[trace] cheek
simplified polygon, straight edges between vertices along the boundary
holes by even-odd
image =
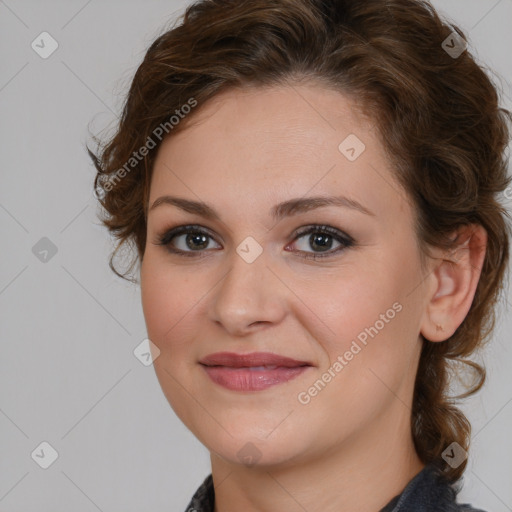
[[[322,346],[325,357],[321,364],[328,366],[340,356],[347,354],[351,365],[360,364],[369,367],[373,364],[383,365],[385,373],[396,366],[407,365],[412,353],[416,348],[418,321],[421,315],[421,303],[418,299],[418,295],[410,292],[422,276],[413,257],[413,248],[408,252],[405,247],[401,255],[389,252],[388,257],[351,265],[323,275],[318,274],[314,282],[299,281],[295,283],[294,292],[302,301],[302,319],[308,322],[307,329]],[[310,310],[306,320],[306,309]]]
[[[193,292],[188,279],[175,270],[173,271],[149,256],[143,262],[141,270],[141,300],[149,338],[162,350],[166,350],[168,346],[167,340],[172,339],[180,327],[180,320],[199,302],[200,294]]]
[[[194,288],[186,285],[191,280],[175,269],[170,269],[168,265],[158,261],[158,257],[147,256],[141,267],[141,298],[148,337],[160,350],[160,357],[154,361],[154,369],[163,391],[170,405],[176,413],[189,428],[193,426],[194,409],[190,407],[190,397],[183,389],[184,375],[188,375],[191,368],[195,363],[190,341],[193,336],[190,320],[200,306],[201,292],[193,293]]]
[[[342,429],[364,424],[366,420],[390,406],[397,396],[406,404],[407,397],[404,393],[404,382],[413,383],[415,368],[414,364],[419,345],[416,341],[414,320],[411,316],[410,303],[403,300],[402,285],[387,277],[376,282],[377,276],[369,278],[367,273],[358,278],[330,280],[328,290],[339,288],[336,292],[310,294],[308,305],[318,313],[318,317],[309,316],[311,322],[306,329],[311,333],[319,333],[315,340],[321,345],[324,356],[316,379],[325,379],[328,383],[325,387],[313,380],[302,390],[307,396],[302,395],[302,399],[311,398],[312,409],[304,409],[326,421],[335,419],[331,434],[336,438]],[[322,389],[317,398],[315,388]],[[347,410],[352,416],[347,422]]]
[[[356,336],[359,332],[379,319],[379,315],[386,312],[398,298],[398,290],[393,283],[377,274],[351,266],[328,274],[318,274],[313,287],[310,283],[295,283],[294,291],[306,307],[310,308],[315,314],[312,318],[316,320],[317,324],[324,327],[324,331],[330,334],[338,343]]]

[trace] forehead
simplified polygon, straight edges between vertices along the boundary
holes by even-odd
[[[251,87],[230,89],[219,94],[197,108],[193,114],[184,121],[185,129],[173,137],[168,138],[168,143],[183,141],[191,136],[200,137],[205,144],[214,139],[218,149],[227,148],[230,155],[229,144],[243,144],[244,155],[252,153],[264,158],[267,150],[271,150],[272,158],[291,150],[293,155],[302,152],[307,154],[309,148],[330,148],[336,154],[342,135],[357,132],[363,138],[374,137],[374,121],[366,118],[351,98],[317,83],[300,84],[266,87]],[[264,143],[263,147],[256,146],[255,142]]]
[[[271,205],[288,198],[339,192],[360,202],[384,206],[391,200],[395,203],[405,196],[394,177],[391,165],[387,158],[374,123],[363,115],[355,103],[347,96],[317,84],[299,85],[227,90],[199,107],[181,131],[165,139],[160,148],[154,167],[150,198],[150,203],[161,193],[171,193],[212,203],[228,198],[239,201],[238,207],[244,208],[251,204],[258,208],[265,202],[268,210]]]

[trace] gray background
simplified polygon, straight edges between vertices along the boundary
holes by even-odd
[[[174,0],[128,1],[75,0],[71,1],[0,0],[0,122],[1,158],[0,221],[2,237],[0,280],[0,374],[0,512],[183,511],[199,483],[209,472],[209,454],[175,416],[162,394],[152,366],[145,367],[132,352],[146,336],[138,288],[115,277],[107,266],[112,244],[106,230],[100,226],[92,186],[94,172],[83,147],[90,134],[112,125],[120,111],[124,92],[148,45],[188,2]],[[508,291],[494,339],[483,355],[490,376],[483,391],[463,406],[473,425],[474,440],[461,498],[494,512],[512,511],[512,420],[511,351],[512,301]],[[512,108],[512,0],[455,0],[433,3],[467,31],[473,52],[492,68],[504,91],[504,105]],[[60,46],[47,60],[40,57],[30,45],[43,30],[49,32]],[[60,457],[47,469],[42,469],[30,455],[45,440],[56,449]],[[55,255],[48,253],[47,262],[40,261],[32,249],[45,236],[58,249]]]

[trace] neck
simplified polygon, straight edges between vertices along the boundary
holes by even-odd
[[[425,467],[415,452],[410,429],[410,417],[402,411],[394,410],[387,422],[376,421],[363,433],[359,432],[328,453],[317,454],[314,458],[295,458],[293,463],[248,467],[230,462],[215,455],[211,455],[213,481],[215,488],[215,512],[228,512],[234,510],[244,510],[252,512],[267,512],[276,510],[338,512],[374,512],[380,510],[395,496],[400,494],[407,483]]]

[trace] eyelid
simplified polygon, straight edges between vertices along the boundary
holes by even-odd
[[[306,259],[320,260],[336,256],[347,249],[355,246],[355,240],[350,235],[343,231],[329,225],[314,224],[296,229],[292,235],[292,243],[295,243],[299,239],[309,234],[318,233],[327,234],[336,240],[341,245],[337,248],[328,250],[324,252],[294,251],[299,253],[301,258]]]
[[[297,238],[300,238],[305,235],[317,232],[327,233],[335,238],[339,238],[348,243],[354,243],[354,239],[349,235],[345,232],[337,228],[327,225],[317,224],[314,224],[299,228],[293,232],[291,236],[293,241]]]
[[[156,242],[162,244],[160,245],[165,245],[170,242],[173,238],[182,234],[190,233],[190,232],[206,234],[207,235],[218,243],[214,234],[207,228],[203,226],[191,224],[192,225],[178,225],[174,227],[168,228],[163,230],[161,234],[157,235],[157,240]],[[169,242],[164,241],[169,237]]]
[[[355,245],[355,240],[348,234],[340,229],[324,224],[311,224],[297,229],[290,235],[291,241],[286,246],[309,234],[316,233],[323,233],[329,235],[342,245],[336,249],[323,252],[295,251],[305,259],[319,259],[337,255],[338,253]],[[171,247],[170,242],[177,237],[189,233],[204,234],[221,246],[217,240],[215,235],[207,228],[203,226],[190,224],[192,225],[180,225],[166,229],[155,238],[154,244],[166,247],[168,251],[174,254],[186,256],[200,257],[206,257],[211,250],[185,251]]]
[[[209,229],[200,225],[181,225],[181,224],[174,227],[164,229],[162,233],[157,235],[153,243],[156,245],[165,247],[168,252],[181,256],[199,258],[208,257],[210,250],[192,251],[184,251],[180,249],[174,248],[171,245],[171,241],[177,237],[189,233],[204,234],[216,243],[221,245]]]

